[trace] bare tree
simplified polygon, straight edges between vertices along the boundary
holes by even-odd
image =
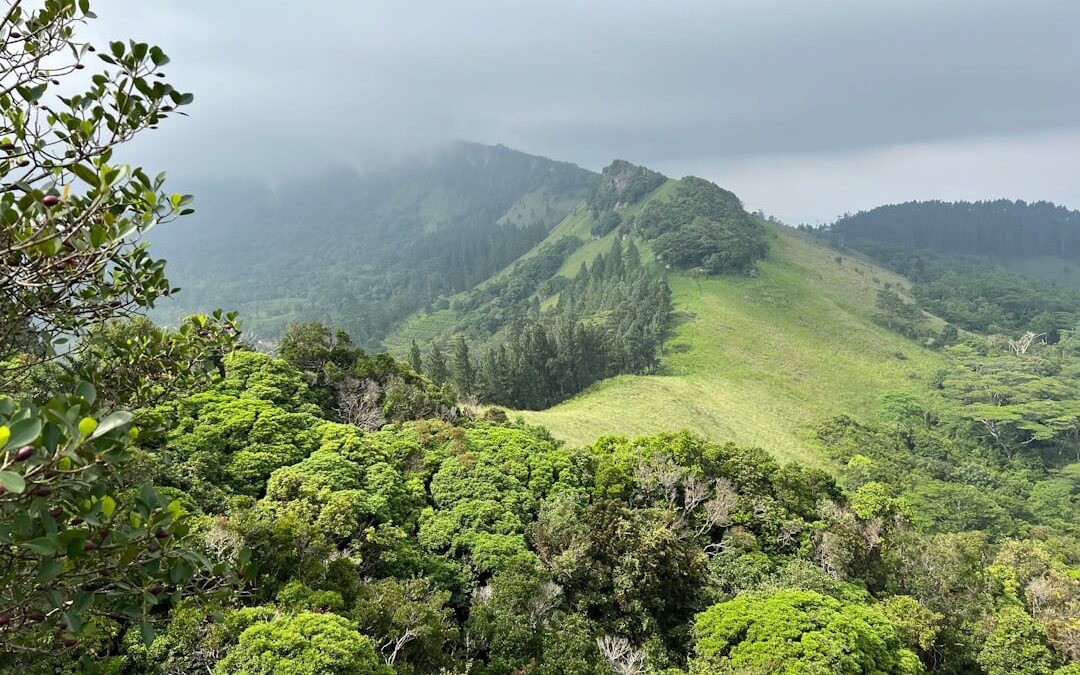
[[[382,390],[377,381],[371,378],[360,379],[352,377],[346,377],[337,386],[338,413],[342,422],[354,425],[365,431],[374,431],[379,429],[388,422],[384,414],[381,402],[382,396]]]
[[[626,638],[610,636],[603,636],[597,639],[597,646],[614,673],[618,675],[644,675],[647,671],[646,656],[643,651],[633,646]]]
[[[1028,331],[1017,340],[1009,339],[1008,344],[1011,350],[1018,356],[1024,356],[1036,339],[1045,335],[1045,333],[1038,334]]]

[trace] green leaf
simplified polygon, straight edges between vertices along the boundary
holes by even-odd
[[[133,417],[131,413],[126,411],[118,411],[111,414],[99,423],[96,429],[89,438],[97,438],[112,430],[124,425],[130,423]]]
[[[70,169],[75,175],[85,182],[96,188],[100,186],[100,179],[96,171],[86,165],[80,164],[73,164]]]
[[[26,542],[25,545],[33,550],[37,553],[43,556],[50,556],[56,553],[57,549],[57,543],[55,539],[47,537],[42,537]]]
[[[77,633],[81,632],[83,625],[82,617],[76,612],[79,611],[73,609],[63,614],[64,621],[66,622],[68,627],[67,630],[72,633]]]
[[[16,494],[22,494],[25,490],[26,486],[24,478],[20,474],[10,471],[0,471],[0,485],[9,492]]]
[[[63,561],[52,557],[47,557],[41,561],[36,578],[38,583],[46,582],[58,576],[63,570],[64,565]]]
[[[11,425],[9,438],[4,448],[17,448],[31,443],[37,439],[41,433],[42,426],[41,421],[35,418],[30,418],[17,421]]]
[[[107,495],[101,498],[101,506],[103,514],[107,517],[111,517],[116,507],[116,501],[110,496]]]
[[[148,646],[152,644],[156,636],[156,632],[148,621],[144,619],[140,625],[141,634],[144,644]]]
[[[76,387],[75,390],[76,395],[84,399],[88,404],[92,405],[96,399],[96,390],[91,383],[84,381],[80,381]]]
[[[18,86],[17,89],[21,96],[29,103],[33,103],[39,100],[46,91],[47,86],[46,84],[42,84],[36,87],[22,86]]]
[[[190,579],[194,572],[193,566],[187,561],[181,559],[175,563],[169,572],[169,578],[171,583],[178,584],[185,582]]]

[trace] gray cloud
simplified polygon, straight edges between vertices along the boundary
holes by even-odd
[[[506,145],[598,168],[617,155],[680,175],[694,170],[727,183],[755,207],[811,219],[862,206],[866,194],[898,194],[897,199],[932,196],[925,179],[941,163],[984,181],[972,191],[995,197],[1015,179],[1036,184],[1041,174],[1051,183],[1074,146],[1040,143],[1041,162],[988,167],[967,147],[993,148],[1016,155],[1017,139],[1071,136],[1080,123],[1080,4],[1072,0],[917,0],[601,1],[549,0],[526,2],[489,1],[245,2],[109,0],[96,6],[101,18],[89,28],[94,37],[136,37],[161,44],[173,58],[172,80],[197,94],[190,118],[172,122],[136,149],[141,160],[191,175],[240,173],[275,178],[457,137]],[[799,186],[811,183],[820,193],[789,185],[794,165],[804,167]],[[874,175],[896,182],[883,192],[864,180]],[[909,158],[901,164],[874,165],[867,157],[887,162],[898,152]],[[1057,198],[1080,206],[1080,188]],[[829,182],[812,173],[827,168]]]

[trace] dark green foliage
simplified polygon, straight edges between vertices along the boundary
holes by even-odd
[[[415,340],[412,340],[410,346],[409,362],[414,371],[419,374],[423,372],[423,362],[420,349]]]
[[[433,343],[429,352],[425,374],[436,384],[440,386],[449,380],[450,372],[448,364],[445,356],[437,343]]]
[[[516,263],[508,273],[478,287],[454,302],[452,307],[455,311],[467,315],[466,320],[460,327],[466,330],[483,334],[492,334],[516,320],[528,318],[538,286],[552,278],[569,255],[584,243],[576,237],[563,237],[553,243],[546,245],[533,255]]]
[[[639,215],[634,229],[651,242],[659,258],[665,263],[682,268],[701,267],[710,275],[743,271],[749,268],[755,260],[767,256],[768,248],[763,227],[743,210],[741,203],[735,195],[706,180],[690,176],[680,180],[674,197],[651,201]]]
[[[197,185],[202,207],[189,224],[173,233],[155,233],[155,248],[168,258],[176,282],[187,291],[166,309],[170,319],[198,307],[227,305],[242,310],[249,332],[264,338],[280,337],[291,320],[319,320],[343,327],[369,350],[379,349],[381,339],[408,314],[428,307],[436,300],[474,287],[539,243],[581,197],[597,175],[572,165],[532,156],[505,148],[460,143],[419,158],[358,173],[352,169],[335,170],[308,181],[291,181],[275,191],[237,181]],[[497,222],[527,194],[537,205],[514,220]]]
[[[605,211],[597,219],[597,223],[591,228],[590,233],[594,238],[601,238],[617,228],[621,225],[623,220],[621,215],[615,211]]]
[[[915,305],[904,300],[895,290],[882,288],[878,290],[875,306],[879,313],[879,318],[889,329],[911,337],[918,337],[922,315]]]
[[[486,353],[479,363],[478,394],[481,400],[519,408],[538,409],[548,407],[577,393],[598,380],[618,374],[645,372],[656,364],[660,347],[669,330],[671,310],[670,292],[665,282],[654,280],[642,265],[637,248],[632,244],[624,251],[621,240],[616,239],[608,255],[597,256],[591,268],[584,264],[573,281],[562,288],[556,307],[534,321],[512,325],[509,338]]]
[[[603,170],[600,178],[592,184],[586,197],[586,203],[594,217],[598,218],[602,227],[605,221],[602,215],[634,204],[668,180],[664,175],[641,166],[634,165],[624,160],[615,160]],[[618,225],[616,220],[614,225],[594,234],[601,236]],[[613,221],[609,217],[606,223],[610,225]]]
[[[386,423],[455,414],[454,402],[415,369],[385,354],[367,355],[353,344],[349,335],[341,330],[334,332],[317,322],[290,324],[279,346],[279,353],[283,359],[301,371],[309,385],[310,395],[321,407],[325,416],[369,430],[376,430]],[[436,383],[441,385],[445,378],[439,369],[441,358],[431,361],[432,372],[440,377]]]
[[[454,349],[450,365],[450,380],[458,396],[463,398],[473,393],[475,389],[477,374],[470,355],[469,346],[464,337],[459,335],[454,344]]]
[[[1068,259],[1080,259],[1080,213],[1049,202],[1029,202],[1003,200],[952,203],[939,201],[915,202],[884,206],[840,218],[831,229],[844,245],[853,245],[855,239],[868,239],[914,249],[924,249],[941,253],[958,253],[989,256],[1004,259],[1019,257],[1052,256]]]

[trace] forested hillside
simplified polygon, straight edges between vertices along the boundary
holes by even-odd
[[[795,231],[747,214],[734,194],[698,177],[675,180],[620,160],[599,176],[500,148],[461,146],[385,185],[347,180],[356,194],[316,224],[297,219],[298,203],[260,212],[276,224],[259,243],[256,222],[223,233],[193,226],[205,246],[248,242],[264,259],[238,257],[256,303],[298,281],[308,294],[347,279],[353,295],[303,296],[322,310],[346,313],[387,304],[363,335],[367,344],[392,327],[403,358],[365,348],[348,330],[315,321],[289,321],[270,353],[256,350],[236,312],[195,313],[163,328],[144,315],[180,291],[143,235],[181,223],[192,200],[139,168],[112,163],[113,150],[193,104],[193,97],[166,84],[164,51],[142,42],[115,42],[93,49],[72,37],[93,16],[86,2],[54,0],[33,11],[14,4],[0,22],[0,54],[8,64],[57,63],[58,71],[8,67],[0,109],[5,138],[0,148],[0,271],[0,672],[22,675],[421,675],[709,675],[809,673],[815,675],[1076,675],[1080,670],[1080,325],[1076,297],[908,249],[883,255],[893,272],[816,234]],[[294,272],[276,265],[323,250],[328,265]],[[72,96],[69,76],[87,67],[96,69],[87,92]],[[233,249],[206,266],[220,293],[235,292],[219,273]],[[341,184],[307,186],[327,205]],[[393,286],[424,261],[441,261],[401,287]]]
[[[1069,260],[1080,260],[1080,212],[1047,202],[1030,202],[1003,200],[973,202],[945,202],[941,201],[913,202],[884,206],[840,218],[830,228],[842,245],[856,245],[856,240],[863,239],[893,244],[907,248],[924,249],[940,253],[958,253],[989,256],[1000,259],[1052,256]]]
[[[425,156],[360,170],[346,167],[304,180],[291,180],[270,188],[229,179],[190,187],[200,195],[196,213],[175,227],[154,232],[155,250],[170,260],[173,281],[186,291],[160,307],[159,316],[169,321],[204,307],[226,306],[242,311],[249,334],[266,339],[278,339],[290,320],[319,320],[346,328],[365,346],[376,347],[396,322],[440,297],[472,288],[536,245],[583,197],[596,175],[572,165],[532,156],[505,148],[458,142]]]
[[[475,360],[475,375],[453,378],[459,396],[521,409],[542,409],[558,403],[598,381],[621,374],[641,374],[655,370],[674,321],[667,273],[689,272],[705,276],[753,275],[752,265],[769,254],[764,225],[749,215],[734,194],[696,176],[674,181],[644,167],[616,159],[590,189],[585,202],[553,230],[545,241],[507,270],[463,294],[448,299],[444,310],[418,313],[389,336],[389,343],[402,353],[408,339],[415,367],[440,382],[453,376],[440,362],[449,342],[454,341],[459,373]],[[431,345],[425,359],[417,338]],[[643,259],[641,248],[652,254]]]

